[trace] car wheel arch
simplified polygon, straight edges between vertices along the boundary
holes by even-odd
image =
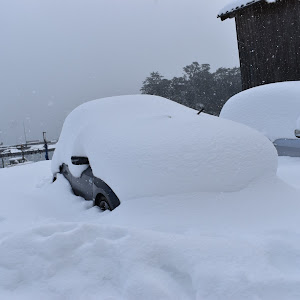
[[[94,206],[96,206],[100,207],[101,210],[105,210],[107,209],[112,210],[112,204],[111,204],[109,196],[106,194],[104,190],[98,190],[94,200]],[[102,201],[103,202],[104,202],[108,205],[104,207],[106,208],[104,209]]]

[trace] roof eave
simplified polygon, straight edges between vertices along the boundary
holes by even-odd
[[[230,19],[235,17],[237,10],[224,14],[223,14],[216,16],[222,20],[220,21],[223,21],[229,18],[230,18]]]
[[[248,0],[250,1],[246,4],[236,7],[231,10],[217,16],[219,18],[223,21],[229,18],[234,18],[237,12],[238,12],[243,9],[252,5],[260,2],[264,2],[266,0]]]

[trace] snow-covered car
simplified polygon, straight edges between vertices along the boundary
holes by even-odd
[[[277,167],[277,154],[273,145],[265,136],[246,126],[227,120],[201,113],[164,98],[146,95],[134,95],[100,99],[83,104],[70,113],[66,119],[52,161],[52,171],[55,176],[60,172],[69,180],[75,193],[93,201],[103,209],[113,209],[124,201],[135,198],[204,192],[228,192],[240,190],[256,180],[262,178],[267,174],[275,174]]]
[[[300,140],[295,139],[295,129],[297,120],[300,114],[300,103],[299,99],[300,87],[300,81],[294,81],[290,82],[281,82],[255,87],[241,92],[229,99],[221,110],[220,117],[244,124],[261,132],[271,140],[276,148],[279,156],[300,156]]]

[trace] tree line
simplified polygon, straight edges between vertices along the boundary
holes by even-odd
[[[204,109],[205,112],[214,115],[219,115],[220,112],[223,106],[228,99],[242,90],[240,69],[236,67],[232,68],[220,68],[213,72],[212,72],[209,64],[200,64],[197,62],[193,62],[193,63],[183,68],[183,75],[180,77],[175,77],[171,79],[167,79],[158,72],[152,72],[143,82],[141,89],[142,94],[147,94],[161,96],[197,110]]]

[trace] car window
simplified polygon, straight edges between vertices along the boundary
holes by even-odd
[[[278,139],[274,141],[274,145],[280,146],[284,146],[300,148],[300,139]]]
[[[92,172],[91,167],[89,167],[81,174],[83,175],[90,176],[88,177],[93,177],[93,173]]]

